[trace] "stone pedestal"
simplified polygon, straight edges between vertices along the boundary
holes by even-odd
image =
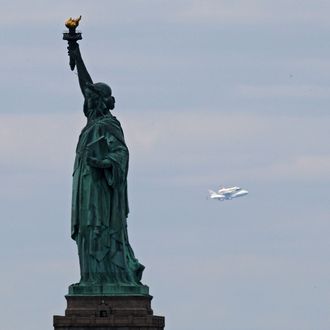
[[[67,304],[67,308],[65,312],[65,316],[54,316],[54,329],[57,330],[163,330],[165,325],[165,318],[161,316],[154,316],[151,307],[151,302],[152,296],[148,295],[142,296],[94,296],[66,295]]]

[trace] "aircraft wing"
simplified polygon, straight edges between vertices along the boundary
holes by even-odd
[[[246,190],[241,190],[233,194],[232,195],[231,197],[233,198],[242,197],[248,194],[248,191]]]

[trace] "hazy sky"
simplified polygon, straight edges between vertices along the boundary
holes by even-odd
[[[329,328],[330,318],[330,228],[329,213],[330,155],[329,151],[330,131],[330,2],[323,0],[166,0],[33,1],[0,0],[1,102],[0,114],[1,248],[0,297],[1,327],[6,330],[27,330],[52,329],[52,315],[64,315],[66,287],[79,280],[78,258],[75,243],[70,237],[71,174],[78,135],[85,122],[82,110],[83,101],[75,74],[69,70],[66,44],[62,39],[65,18],[83,15],[80,27],[84,38],[80,43],[83,56],[94,81],[110,83],[116,98],[115,114],[122,124],[130,151],[129,198],[131,212],[128,219],[130,240],[137,257],[146,267],[143,282],[150,286],[155,314],[166,316],[166,330],[324,330]],[[249,190],[248,197],[223,203],[206,199],[208,189],[216,189],[221,185],[238,185]]]

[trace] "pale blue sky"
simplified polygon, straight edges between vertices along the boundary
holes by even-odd
[[[66,287],[79,280],[78,259],[75,244],[70,238],[71,173],[77,139],[84,122],[81,96],[75,74],[69,70],[65,41],[61,41],[65,18],[83,15],[80,28],[83,33],[81,48],[87,66],[94,80],[111,84],[117,102],[115,114],[122,123],[131,155],[129,179],[129,199],[131,212],[128,219],[130,240],[136,255],[146,268],[142,282],[150,286],[155,313],[166,317],[166,330],[325,330],[329,327],[330,283],[329,201],[330,167],[329,141],[330,67],[330,2],[322,0],[309,1],[303,0],[202,0],[162,1],[158,0],[84,1],[1,1],[0,26],[0,84],[2,99],[0,114],[0,193],[2,217],[0,296],[1,324],[5,330],[52,329],[52,314],[64,314]],[[250,191],[249,197],[223,203],[206,200],[207,190],[223,185],[241,185]]]

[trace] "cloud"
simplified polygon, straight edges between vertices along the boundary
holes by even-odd
[[[75,0],[59,1],[55,3],[48,3],[41,0],[32,0],[28,3],[24,1],[15,0],[2,4],[2,10],[0,14],[0,26],[15,26],[32,25],[41,27],[54,24],[58,24],[64,30],[64,22],[69,16],[76,17],[82,14],[82,18],[81,26],[88,22],[88,26],[93,26],[102,27],[111,25],[115,23],[119,25],[145,21],[157,20],[164,18],[171,14],[170,10],[172,6],[163,1],[152,2],[143,0],[137,1],[128,0],[124,2],[111,2],[104,0],[99,0],[97,4],[85,0],[81,0],[78,5]]]
[[[264,169],[261,173],[257,172],[265,177],[274,178],[279,179],[284,181],[299,180],[307,181],[311,182],[315,182],[315,180],[327,181],[330,176],[330,157],[327,153],[326,155],[301,155],[283,162],[282,160],[278,162],[270,165],[269,167]]]
[[[258,85],[242,85],[238,87],[238,91],[241,96],[251,98],[255,98],[259,99],[264,98],[268,99],[273,98],[298,98],[311,99],[330,98],[330,88],[322,86],[314,85]]]
[[[135,115],[125,116],[124,120],[126,125],[128,142],[131,146],[134,165],[138,167],[141,172],[147,163],[148,165],[146,172],[156,168],[159,173],[159,180],[179,184],[197,184],[209,182],[220,176],[224,176],[229,180],[247,180],[252,178],[264,181],[275,180],[294,180],[311,181],[329,177],[330,160],[326,152],[326,141],[330,138],[326,123],[322,117],[316,118],[284,115],[280,116],[264,114],[260,115],[243,113],[227,114],[204,111],[175,114],[171,113],[147,113],[142,120]]]
[[[212,177],[224,176],[229,179],[234,178],[247,179],[253,177],[259,180],[297,180],[310,181],[330,177],[330,159],[326,152],[326,142],[329,138],[327,126],[323,118],[305,118],[249,114],[245,113],[225,114],[212,111],[194,111],[177,113],[153,111],[140,114],[129,112],[117,114],[123,125],[131,155],[131,170],[161,181],[174,181],[181,184],[213,181]],[[0,123],[0,151],[2,155],[0,166],[3,172],[20,171],[53,171],[59,172],[71,170],[79,133],[86,121],[82,113],[66,115],[32,115],[28,116],[10,115],[2,115]],[[307,128],[310,135],[306,135]]]
[[[265,13],[265,9],[260,4],[258,1],[225,1],[207,0],[205,1],[195,0],[188,3],[190,4],[181,14],[182,17],[187,19],[194,20],[215,20],[220,23],[237,22],[250,21],[258,19]]]
[[[308,22],[317,20],[326,23],[327,19],[327,11],[330,5],[322,1],[315,1],[311,4],[309,1],[293,0],[288,1],[284,0],[273,1],[255,0],[240,0],[236,1],[222,0],[195,0],[189,2],[186,8],[181,12],[180,17],[189,21],[216,22],[219,24],[261,24],[259,23],[268,24],[274,23],[276,24],[298,22]]]
[[[0,128],[0,152],[2,156],[0,165],[2,172],[13,172],[17,171],[21,172],[38,171],[58,171],[62,170],[69,164],[68,160],[72,161],[74,154],[75,146],[79,133],[79,127],[82,127],[83,116],[71,115],[1,115]]]

